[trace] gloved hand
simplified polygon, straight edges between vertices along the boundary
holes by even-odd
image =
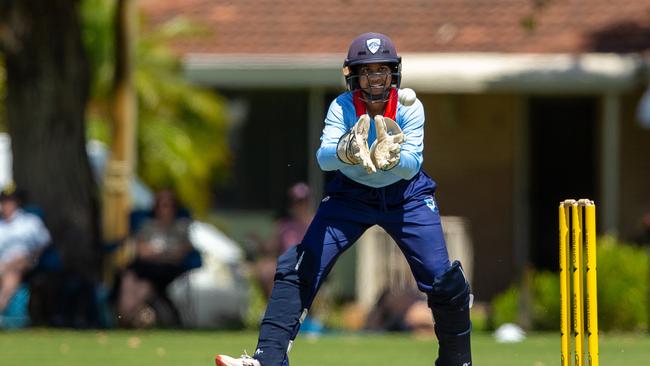
[[[342,136],[339,140],[337,147],[337,155],[342,162],[353,165],[362,164],[363,166],[369,174],[377,171],[370,157],[370,151],[368,145],[368,136],[370,125],[370,119],[368,115],[364,114],[359,119],[351,129],[351,130]]]
[[[400,159],[401,145],[405,140],[404,134],[398,124],[391,119],[378,115],[374,119],[375,128],[377,133],[377,137],[370,150],[370,154],[372,162],[376,168],[384,170],[389,170],[398,164]]]

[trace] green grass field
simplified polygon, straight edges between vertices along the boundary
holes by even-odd
[[[33,365],[62,366],[145,366],[149,365],[166,366],[212,366],[215,352],[239,355],[244,349],[253,352],[257,334],[249,332],[169,331],[66,331],[41,329],[22,331],[0,332],[0,366],[29,366]],[[291,355],[292,366],[319,366],[323,365],[354,366],[362,365],[385,366],[403,365],[416,366],[432,366],[435,348],[433,339],[419,339],[404,335],[327,335],[318,339],[298,338]],[[476,333],[473,338],[474,364],[478,366],[532,366],[559,365],[559,336],[555,334],[533,334],[523,342],[515,344],[497,344],[489,333]],[[600,350],[601,364],[606,366],[629,365],[647,365],[650,359],[650,339],[649,335],[601,335]]]

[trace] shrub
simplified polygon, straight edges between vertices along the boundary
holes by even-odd
[[[505,323],[516,323],[518,315],[518,310],[520,299],[520,293],[518,287],[512,286],[495,297],[492,303],[491,325],[495,328]]]
[[[544,330],[551,330],[556,329],[560,321],[559,280],[558,274],[544,271],[542,272],[533,272],[531,277],[531,294],[532,302],[530,312],[533,329]],[[490,324],[495,328],[505,323],[518,323],[521,298],[521,291],[519,285],[513,285],[493,299],[491,308],[492,308]]]
[[[613,330],[632,331],[647,329],[650,297],[650,271],[648,250],[619,242],[610,237],[602,237],[598,239],[597,258],[598,319],[600,330],[607,331]],[[531,284],[532,305],[531,312],[533,328],[539,330],[557,330],[560,323],[559,274],[553,272],[533,272]],[[492,300],[491,323],[495,328],[506,322],[517,322],[519,305],[521,300],[520,287],[515,284]]]
[[[647,329],[648,322],[649,266],[648,252],[644,249],[619,243],[610,237],[602,237],[599,242],[597,256],[598,284],[597,282],[598,295],[599,328],[603,330],[634,330]]]
[[[554,330],[559,328],[560,320],[559,274],[546,271],[541,272],[537,272],[533,275],[532,288],[532,296],[533,300],[532,309],[532,321],[534,329]]]

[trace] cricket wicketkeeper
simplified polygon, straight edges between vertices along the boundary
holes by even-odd
[[[381,33],[366,33],[353,40],[343,65],[343,72],[349,90],[338,96],[330,105],[317,154],[319,165],[323,171],[336,171],[336,176],[326,186],[325,193],[317,212],[301,243],[279,257],[273,290],[262,322],[256,351],[252,357],[244,356],[237,359],[223,355],[216,355],[217,366],[288,366],[288,353],[317,292],[339,256],[346,250],[371,226],[379,225],[392,237],[405,255],[420,290],[426,294],[435,322],[435,330],[440,344],[436,366],[471,366],[470,326],[470,288],[459,262],[450,263],[435,197],[436,183],[421,169],[425,118],[422,104],[410,89],[400,90],[401,61],[391,40]]]

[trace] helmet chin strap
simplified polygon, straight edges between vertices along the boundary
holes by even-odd
[[[389,101],[390,89],[391,88],[387,89],[381,94],[376,95],[369,93],[365,90],[363,89],[359,89],[361,90],[361,94],[360,99],[365,102],[368,103],[383,103]]]
[[[398,93],[396,88],[391,87],[389,91],[388,99],[383,106],[383,116],[394,120],[396,119],[396,114],[398,103]],[[353,102],[357,117],[368,113],[370,108],[377,106],[374,104],[369,104],[363,100],[363,94],[360,89],[356,89],[353,93]]]
[[[389,100],[390,91],[391,75],[389,74],[384,80],[382,84],[371,84],[369,79],[367,80],[368,88],[360,88],[361,92],[361,100],[367,103],[383,103]],[[383,90],[382,94],[372,94],[373,89],[376,90]]]

